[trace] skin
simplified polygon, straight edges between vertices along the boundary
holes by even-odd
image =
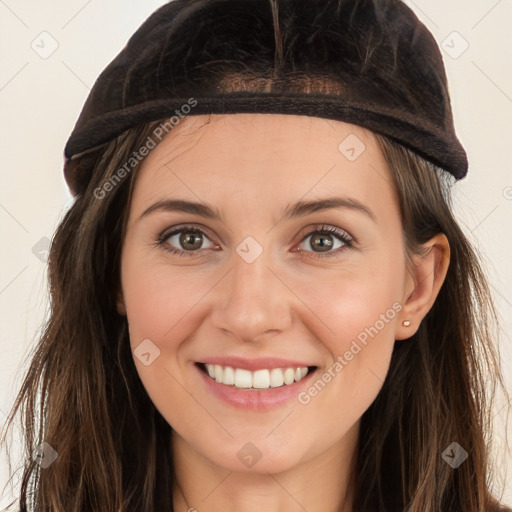
[[[244,114],[210,116],[190,116],[183,121],[148,155],[138,170],[123,247],[118,312],[127,315],[132,349],[148,338],[160,349],[160,355],[147,367],[134,357],[137,370],[151,400],[174,430],[172,444],[176,475],[186,501],[176,486],[173,490],[175,511],[192,509],[211,512],[254,511],[352,512],[352,488],[346,484],[357,444],[360,419],[382,388],[395,341],[410,338],[433,304],[446,275],[450,249],[445,235],[436,236],[425,245],[431,249],[423,259],[414,255],[415,269],[407,270],[398,199],[392,185],[392,175],[371,132],[354,125],[305,116]],[[210,394],[193,364],[206,356],[235,355],[248,358],[270,356],[311,361],[322,375],[366,327],[371,326],[397,302],[402,307],[307,405],[293,399],[277,409],[263,412],[235,409]],[[357,199],[373,211],[376,221],[358,210],[337,208],[279,221],[285,208],[297,201],[318,199],[341,194]],[[162,232],[177,225],[200,227],[206,234],[196,256],[178,256],[155,244]],[[218,207],[224,221],[208,219],[187,213],[158,211],[139,218],[148,207],[159,200],[177,197]],[[339,228],[358,240],[352,248],[333,254],[343,244],[334,235],[326,235],[335,245],[326,253],[310,243],[322,225]],[[366,145],[357,160],[349,161],[337,146],[352,133]],[[264,250],[250,265],[235,250],[250,235]],[[236,454],[249,441],[261,451],[261,459],[249,469],[242,464]],[[166,240],[167,247],[184,250],[177,234]]]

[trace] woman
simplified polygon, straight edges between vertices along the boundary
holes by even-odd
[[[501,510],[487,484],[490,405],[484,392],[487,377],[501,383],[493,344],[495,313],[485,278],[474,252],[450,211],[450,186],[468,172],[466,154],[455,134],[444,68],[435,40],[407,6],[397,1],[354,1],[174,0],[150,16],[97,81],[66,146],[65,178],[76,199],[54,235],[49,260],[52,313],[10,417],[23,405],[27,447],[37,446],[24,471],[20,510],[185,511],[471,511]]]

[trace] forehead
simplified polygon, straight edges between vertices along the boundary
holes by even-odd
[[[369,203],[396,201],[391,173],[373,133],[361,127],[346,123],[314,117],[277,114],[228,114],[230,115],[190,116],[181,120],[145,159],[138,170],[132,206],[140,210],[147,202],[175,192],[194,200],[203,198],[209,202],[222,201],[235,203],[243,198],[248,199],[253,195],[257,196],[262,204],[272,199],[284,203],[302,198],[306,199],[346,192]]]

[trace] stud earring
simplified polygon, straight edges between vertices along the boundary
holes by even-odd
[[[411,322],[409,320],[405,320],[404,322],[403,320],[403,325],[407,327],[411,325]]]

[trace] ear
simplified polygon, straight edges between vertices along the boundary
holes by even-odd
[[[409,338],[416,333],[421,322],[433,305],[446,276],[450,261],[450,250],[449,243],[445,235],[441,233],[432,238],[422,246],[422,255],[412,255],[413,264],[413,270],[407,269],[407,277],[405,281],[404,292],[402,303],[403,307],[400,313],[399,323],[396,328],[395,339],[400,340]],[[407,327],[401,323],[408,319],[411,324]]]
[[[126,310],[125,306],[123,293],[122,290],[119,290],[117,296],[117,310],[120,315],[126,315]]]

